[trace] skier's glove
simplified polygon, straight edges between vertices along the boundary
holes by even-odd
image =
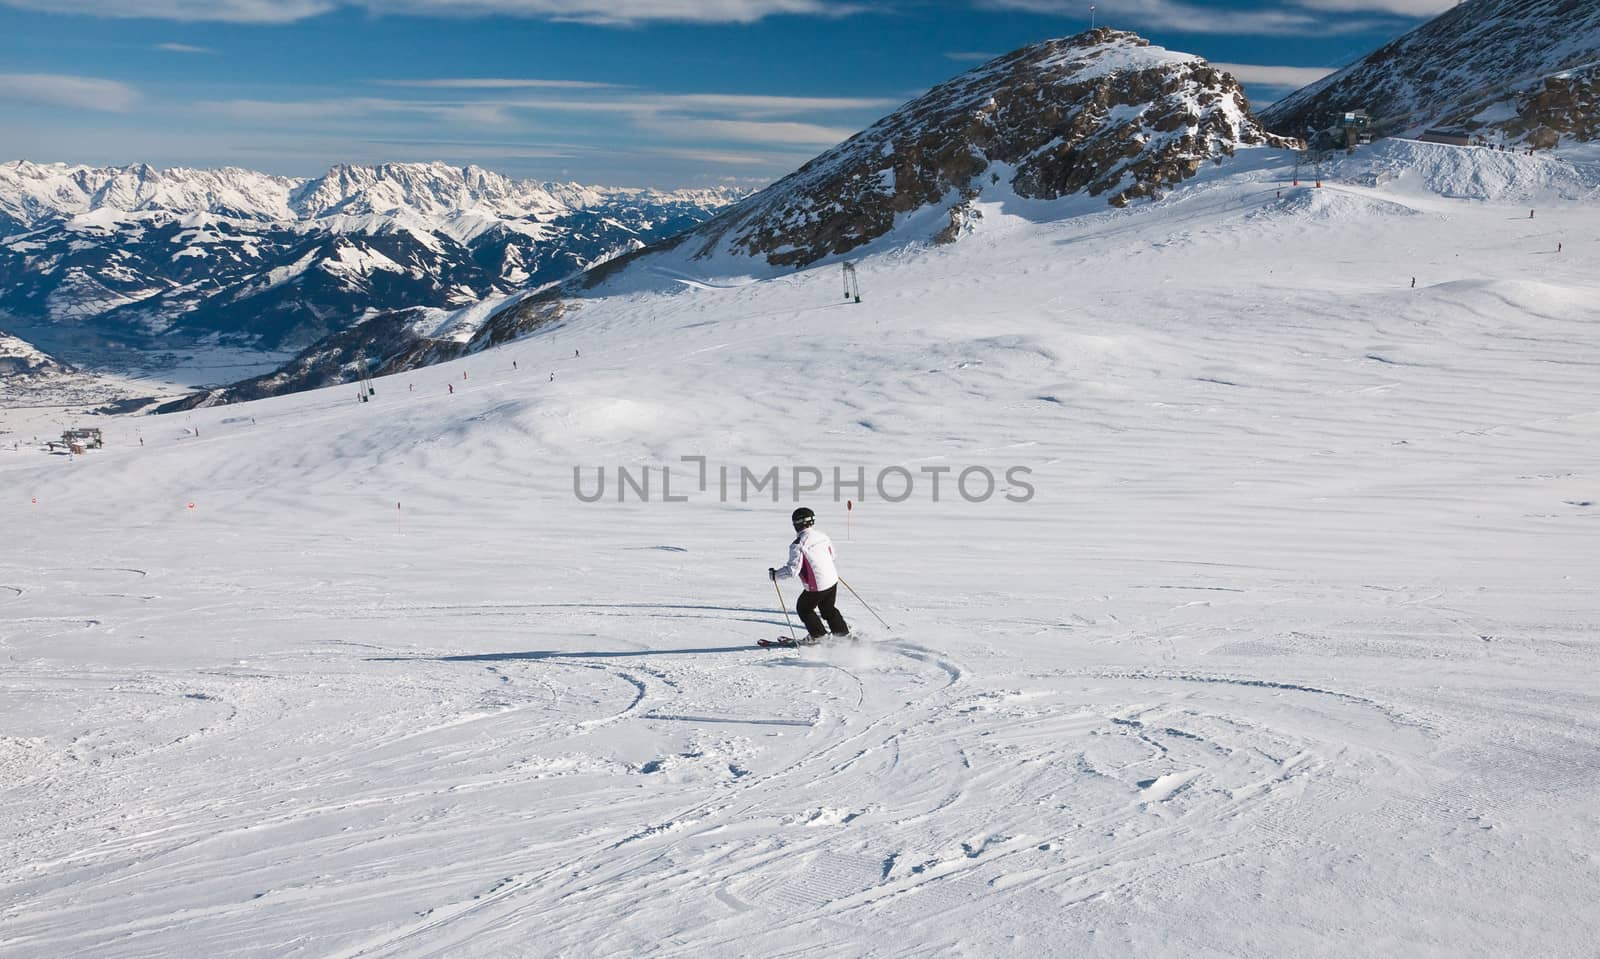
[[[776,568],[768,568],[769,580],[770,578],[774,583],[776,579],[777,570]]]

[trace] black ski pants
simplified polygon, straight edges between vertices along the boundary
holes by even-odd
[[[845,620],[835,606],[837,584],[825,590],[817,591],[803,591],[797,602],[796,610],[812,638],[819,638],[826,635],[829,631],[840,636],[849,634],[849,628]],[[828,624],[824,627],[824,618]]]

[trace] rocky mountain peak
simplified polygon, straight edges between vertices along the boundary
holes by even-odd
[[[980,197],[1012,195],[1045,200],[1083,193],[1117,206],[1163,193],[1210,161],[1232,154],[1238,146],[1287,143],[1266,133],[1253,116],[1240,84],[1202,59],[1157,47],[1135,34],[1104,28],[1024,47],[941,84],[764,191],[723,213],[697,232],[700,256],[718,251],[763,256],[773,265],[803,265],[852,250],[890,232],[911,213],[938,206],[947,212],[928,239],[947,242],[958,236]]]

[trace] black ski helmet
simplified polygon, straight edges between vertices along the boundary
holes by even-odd
[[[799,532],[807,528],[812,527],[815,523],[815,514],[811,509],[804,507],[800,507],[793,512],[791,518],[795,531]]]

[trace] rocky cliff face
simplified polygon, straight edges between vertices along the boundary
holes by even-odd
[[[1539,149],[1550,149],[1566,143],[1600,141],[1600,62],[1586,67],[1538,79],[1516,93],[1506,104],[1515,114],[1508,119],[1487,121],[1483,124],[1510,142],[1520,142]],[[1446,118],[1451,123],[1472,130],[1478,129],[1477,116]]]
[[[1468,0],[1339,72],[1288,97],[1262,112],[1270,129],[1292,134],[1325,127],[1341,112],[1364,108],[1373,118],[1379,133],[1412,136],[1431,126],[1459,128],[1487,137],[1542,147],[1597,139],[1596,85],[1600,67],[1600,5],[1595,0]]]
[[[940,85],[764,191],[719,215],[690,238],[700,256],[718,252],[763,257],[769,264],[801,266],[851,250],[890,232],[908,215],[937,207],[946,211],[927,240],[948,241],[959,235],[966,212],[981,196],[1010,194],[1046,201],[1077,193],[1103,198],[1115,207],[1158,195],[1241,146],[1287,144],[1267,134],[1252,115],[1243,90],[1233,78],[1196,57],[1164,50],[1130,33],[1101,29],[1031,45]]]

